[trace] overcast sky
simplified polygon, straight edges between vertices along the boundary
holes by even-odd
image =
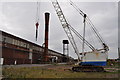
[[[35,43],[41,45],[44,43],[44,13],[46,12],[50,12],[50,29],[49,34],[49,49],[51,49],[59,52],[62,53],[62,40],[64,39],[68,39],[63,29],[56,13],[53,6],[52,6],[51,2],[40,2],[40,15],[39,13],[40,23],[39,30],[38,41],[35,41],[35,29],[36,17],[37,3],[35,2],[1,2],[0,5],[0,30],[7,32],[22,38]],[[117,50],[118,46],[118,3],[116,2],[74,2],[81,10],[87,14],[105,41],[108,45],[110,49],[108,56],[110,58],[118,58],[118,54]],[[71,25],[81,34],[82,34],[83,26],[83,19],[75,9],[67,2],[60,2],[60,5],[66,18]],[[70,56],[77,58],[76,54],[75,53],[70,43],[69,48],[70,49],[69,52]],[[88,31],[86,32],[86,38],[93,34],[91,34],[87,33]],[[77,41],[76,43],[79,43],[75,35],[76,42]],[[79,45],[80,48],[78,49],[81,49],[81,45]]]

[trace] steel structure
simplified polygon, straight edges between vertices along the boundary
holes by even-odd
[[[107,54],[106,54],[109,49],[107,45],[105,43],[100,35],[97,31],[97,30],[92,23],[85,13],[83,13],[75,4],[74,6],[72,2],[71,1],[71,5],[73,5],[73,6],[84,18],[84,32],[82,37],[67,21],[57,0],[52,0],[52,3],[54,7],[58,17],[61,23],[63,28],[64,28],[64,30],[66,33],[71,43],[73,48],[74,48],[76,55],[77,53],[78,58],[78,62],[80,66],[76,67],[73,67],[72,70],[75,71],[94,71],[101,72],[105,70],[103,69],[105,68],[101,67],[106,65]],[[89,42],[85,40],[85,28],[86,22],[90,25],[93,31],[96,35],[99,41],[102,43],[103,47],[102,49],[98,49],[94,48],[94,46],[89,43]],[[79,40],[80,38],[83,42],[82,50],[83,49],[82,53],[82,57],[80,59],[80,55],[79,57],[80,53],[79,52],[73,36],[71,32],[73,32],[78,36]],[[92,48],[92,51],[88,52],[84,52],[84,42],[91,50]],[[79,60],[81,59],[81,61]]]
[[[62,9],[61,9],[59,4],[57,0],[52,0],[52,3],[58,16],[61,23],[70,41],[74,49],[76,54],[77,54],[79,61],[80,59],[79,52],[76,44],[73,36],[71,32],[75,33],[77,35],[79,39],[84,41],[84,42],[90,49],[95,50],[95,48],[87,41],[72,27],[67,21],[62,11]],[[86,18],[85,15],[87,14],[84,14],[84,18]],[[84,19],[84,21],[85,21],[85,20]]]
[[[70,0],[69,0],[71,5],[73,6],[82,17],[84,17],[84,25],[85,23],[85,22],[89,24],[96,36],[101,44],[102,44],[103,48],[104,49],[107,51],[110,49],[108,47],[105,43],[105,42],[99,33],[97,29],[96,29],[91,21],[87,15],[81,10]],[[84,34],[85,34],[85,33],[84,32]],[[83,35],[83,37],[84,37],[84,36]],[[105,48],[105,47],[106,47],[107,48]]]
[[[66,33],[74,49],[76,54],[77,54],[78,58],[79,61],[80,59],[79,52],[77,48],[77,46],[75,42],[74,38],[71,32],[70,26],[67,21],[63,13],[61,8],[60,7],[59,2],[58,4],[57,0],[52,0],[52,3],[55,9],[61,23],[63,28],[64,28],[64,30]]]

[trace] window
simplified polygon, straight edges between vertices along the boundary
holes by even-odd
[[[36,50],[39,51],[39,49],[36,45]]]
[[[23,46],[23,42],[21,40],[20,44],[21,48]]]
[[[27,48],[29,48],[29,44],[27,44]]]
[[[26,46],[26,45],[23,41],[23,46],[21,46],[25,48]]]
[[[24,43],[24,47],[26,48],[26,43]]]
[[[17,40],[15,40],[15,45],[17,45]]]
[[[17,40],[17,44],[19,47],[19,40]]]
[[[4,36],[2,36],[2,42],[6,42],[6,37]]]
[[[32,46],[33,45],[29,44],[29,48],[32,48]]]
[[[32,49],[34,49],[34,46],[32,46]]]
[[[48,51],[48,54],[50,54],[50,51]]]
[[[39,51],[41,51],[41,48],[39,46]]]
[[[2,36],[0,32],[0,40],[2,43]]]
[[[39,47],[37,47],[38,52],[39,51]]]
[[[8,37],[6,37],[6,42],[12,44],[12,38]]]
[[[13,38],[12,42],[13,46],[15,44],[15,40]]]
[[[25,43],[23,41],[23,47],[25,47]]]

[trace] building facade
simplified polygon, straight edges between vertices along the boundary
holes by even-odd
[[[43,63],[42,60],[42,56],[44,51],[44,47],[41,46],[31,42],[15,36],[10,34],[3,31],[0,31],[0,50],[1,48],[0,53],[1,53],[0,58],[0,63],[4,65],[22,64],[36,64]],[[58,63],[65,61],[66,56],[62,54],[55,51],[49,49],[48,52],[49,62],[60,62]]]

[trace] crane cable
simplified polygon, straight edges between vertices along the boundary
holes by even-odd
[[[95,50],[95,48],[87,41],[73,28],[69,23],[69,27],[79,38],[79,39],[83,40],[84,39],[85,40],[85,44],[90,48],[93,50]]]
[[[96,33],[97,37],[99,37],[100,41],[103,42],[104,42],[104,41],[100,35],[101,34],[97,33],[97,30],[92,23],[88,16],[86,17],[87,19],[86,20],[91,26],[94,32]],[[81,10],[70,0],[70,4],[83,16],[83,18],[85,13]]]
[[[90,19],[89,20],[88,15],[86,18],[86,22],[91,25],[91,27],[93,31],[96,35],[98,38],[98,39],[102,44],[104,47],[103,43],[105,43],[105,42],[98,32],[96,28],[94,26]],[[72,5],[79,13],[79,14],[83,16],[83,18],[85,13],[81,10],[70,0],[69,0],[70,2],[69,1],[70,5]]]
[[[37,1],[37,5],[36,18],[36,25],[35,23],[36,29],[36,40],[37,42],[38,32],[39,20],[40,7],[40,3],[38,2]]]

